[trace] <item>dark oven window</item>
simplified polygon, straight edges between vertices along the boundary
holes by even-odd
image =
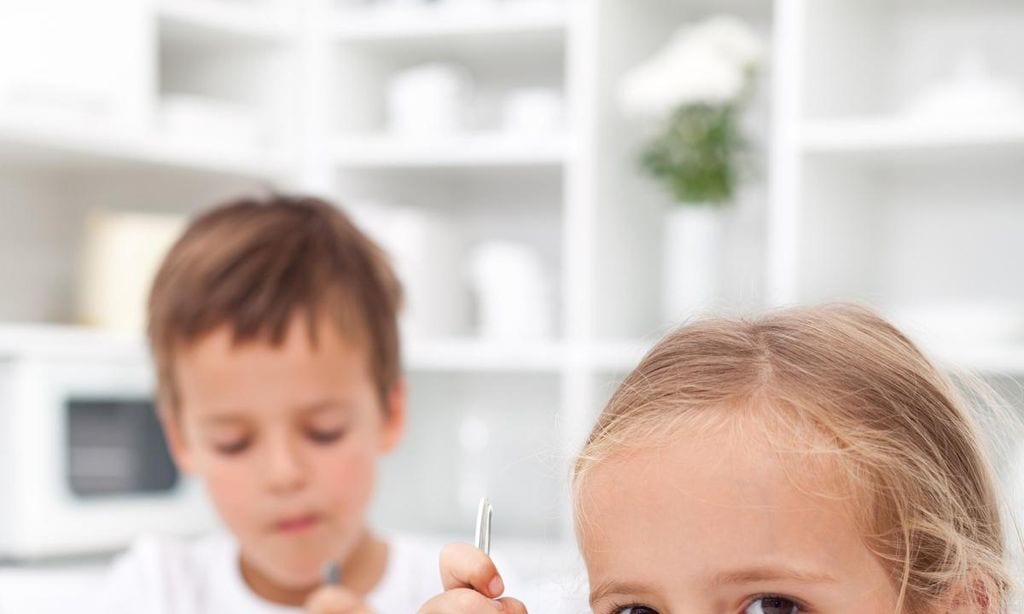
[[[155,411],[154,402],[150,399],[71,399],[66,404],[68,446],[67,477],[71,492],[83,498],[119,495],[152,494],[172,490],[177,484],[179,475],[169,455]]]

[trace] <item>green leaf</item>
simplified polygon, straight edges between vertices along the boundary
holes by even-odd
[[[662,132],[645,147],[640,158],[641,165],[650,174],[663,182],[675,199],[680,202],[698,202],[722,204],[732,200],[738,185],[740,157],[748,148],[739,130],[740,110],[735,106],[690,105],[679,108],[673,113]]]

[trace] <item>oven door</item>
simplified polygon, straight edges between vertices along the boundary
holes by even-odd
[[[201,531],[212,526],[212,515],[196,483],[178,472],[170,459],[156,415],[153,399],[153,378],[145,355],[133,359],[123,356],[85,361],[79,359],[27,358],[6,365],[12,371],[6,381],[13,384],[4,410],[12,423],[12,458],[16,463],[10,493],[9,521],[0,531],[0,556],[20,559],[111,551],[124,546],[137,534],[147,532],[187,534]]]

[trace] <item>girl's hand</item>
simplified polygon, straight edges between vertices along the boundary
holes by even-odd
[[[504,591],[503,582],[490,558],[478,549],[467,544],[450,544],[443,549],[440,558],[440,566],[442,582],[445,592],[430,600],[420,609],[419,614],[480,614],[485,613],[528,614],[525,606],[518,600],[508,597],[499,598]]]
[[[305,605],[305,613],[310,614],[372,614],[372,612],[355,593],[342,587],[325,585],[314,592],[307,601]]]

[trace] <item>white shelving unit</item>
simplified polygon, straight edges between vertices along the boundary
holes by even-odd
[[[558,166],[564,164],[566,157],[565,139],[559,137],[538,141],[499,134],[493,135],[483,135],[416,142],[410,142],[387,137],[359,137],[340,140],[331,148],[332,158],[337,167],[349,169],[356,168],[452,168]]]
[[[951,48],[965,41],[987,53],[993,66],[1024,83],[1024,7],[1011,0],[974,3],[914,0],[577,0],[498,3],[476,11],[376,10],[356,2],[228,2],[221,0],[167,0],[134,4],[130,17],[120,16],[106,45],[138,59],[81,97],[84,109],[52,109],[14,103],[0,73],[0,281],[6,289],[0,321],[69,322],[83,217],[94,208],[189,212],[236,192],[277,188],[320,193],[349,205],[396,203],[446,218],[470,246],[487,240],[515,240],[535,247],[550,275],[555,322],[553,337],[513,344],[476,338],[471,323],[455,333],[405,340],[413,403],[408,446],[387,466],[377,516],[397,528],[451,533],[465,530],[465,493],[459,494],[469,451],[459,431],[484,426],[491,441],[485,473],[465,479],[492,491],[513,535],[568,547],[572,541],[565,479],[570,458],[611,389],[668,325],[658,319],[661,220],[667,197],[636,169],[643,129],[622,116],[615,99],[623,73],[658,48],[680,24],[721,12],[737,13],[772,40],[772,57],[753,111],[761,153],[758,172],[734,208],[723,252],[726,280],[721,307],[736,312],[800,302],[849,299],[871,302],[918,329],[913,310],[977,300],[1024,307],[1024,278],[1014,269],[1024,258],[1021,163],[1024,159],[1024,118],[922,123],[903,112],[912,93],[942,75]],[[384,92],[395,72],[426,62],[456,62],[468,68],[479,86],[480,129],[441,139],[404,140],[387,131]],[[160,110],[177,95],[248,109],[266,121],[267,139],[257,141],[167,137]],[[551,86],[566,93],[566,129],[539,137],[504,133],[495,124],[497,101],[518,87]],[[1024,340],[1010,332],[978,336],[967,332],[961,340],[930,341],[944,363],[999,375],[1024,376]],[[98,0],[96,4],[124,14],[126,0]],[[409,519],[410,495],[423,516]],[[64,74],[67,89],[82,83]]]
[[[193,44],[235,45],[260,44],[285,44],[293,41],[298,35],[298,14],[294,7],[290,8],[286,3],[269,1],[240,3],[226,2],[211,2],[207,0],[156,0],[156,11],[162,29],[177,39],[189,41]]]
[[[914,121],[910,119],[882,117],[856,117],[830,120],[811,120],[805,123],[801,146],[807,154],[902,154],[925,153],[930,151],[965,148],[988,149],[1002,146],[1021,148],[1024,144],[1024,118],[988,120],[980,117],[973,121],[955,124],[943,121]]]
[[[777,135],[792,135],[776,143],[774,161],[775,258],[773,303],[855,298],[873,303],[942,351],[946,362],[995,372],[1021,369],[1014,348],[1024,347],[1024,336],[1014,313],[1024,313],[1024,286],[1013,271],[1024,256],[1017,238],[1024,224],[1020,211],[1021,180],[1016,169],[1024,156],[1024,113],[947,113],[937,118],[917,110],[922,94],[949,80],[962,57],[981,60],[1000,78],[1024,84],[1024,76],[1014,59],[1021,51],[1024,11],[1018,3],[995,1],[969,6],[955,2],[862,2],[796,0],[778,3],[778,27],[786,29],[786,43],[777,47],[777,65],[787,93],[777,98]],[[970,320],[1009,321],[1002,331],[972,330]],[[943,339],[949,329],[962,329],[959,340]]]
[[[352,8],[340,11],[335,19],[332,34],[339,40],[400,44],[456,38],[468,39],[498,36],[547,36],[556,37],[563,36],[567,26],[567,10],[558,3],[518,3],[513,2],[475,10],[452,10],[441,7],[371,8]]]

